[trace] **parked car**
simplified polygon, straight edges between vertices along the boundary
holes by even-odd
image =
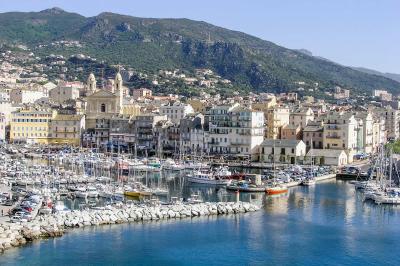
[[[10,220],[12,223],[27,222],[28,220],[24,218],[23,217],[18,215],[15,215],[11,217]]]
[[[6,200],[4,204],[6,206],[11,206],[15,203],[11,200]]]
[[[26,207],[22,207],[22,209],[23,209],[29,212],[29,213],[33,211],[33,208],[25,206]]]

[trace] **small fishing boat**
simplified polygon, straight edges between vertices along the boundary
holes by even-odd
[[[281,185],[277,185],[275,186],[266,188],[266,190],[265,190],[268,195],[272,195],[283,194],[288,192],[288,188],[285,186]]]

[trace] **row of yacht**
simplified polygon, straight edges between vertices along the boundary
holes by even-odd
[[[367,180],[353,182],[356,189],[362,191],[363,195],[364,201],[371,201],[377,204],[400,204],[400,184],[399,175],[396,162],[394,164],[394,156],[390,151],[386,151],[382,146],[379,153],[375,158],[367,176]]]

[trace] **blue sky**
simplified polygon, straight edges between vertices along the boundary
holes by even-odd
[[[102,12],[107,11],[141,17],[174,18],[186,18],[205,21],[220,26],[245,32],[289,48],[304,48],[312,51],[314,55],[319,55],[345,65],[366,67],[385,72],[400,73],[400,0],[253,0],[202,0],[198,1],[180,0],[139,0],[7,0],[2,0],[0,7],[0,12],[17,11],[37,11],[56,6],[72,12],[79,13],[86,16],[93,16]]]

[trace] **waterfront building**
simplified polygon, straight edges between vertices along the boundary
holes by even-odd
[[[60,145],[65,145],[80,146],[82,134],[85,129],[85,119],[83,115],[75,114],[65,114],[54,112],[52,118],[50,122],[50,128],[48,136],[49,140],[48,141],[49,144]]]
[[[320,149],[312,149],[308,151],[304,161],[305,164],[311,164],[311,162],[315,165],[324,165],[339,166],[343,166],[347,164],[348,160],[347,154],[344,150]]]
[[[110,119],[109,140],[109,144],[116,145],[123,145],[127,148],[132,150],[136,139],[135,136],[135,130],[134,117],[130,116],[126,116],[118,115]]]
[[[208,139],[208,149],[211,154],[230,154],[254,160],[258,160],[259,153],[258,149],[264,138],[264,112],[255,111],[237,104],[231,106],[222,105],[213,107],[209,110],[208,117],[208,126],[209,130]]]
[[[108,144],[110,131],[110,122],[111,118],[107,118],[101,117],[103,118],[99,118],[95,119],[95,127],[90,129],[93,129],[94,138],[95,142],[95,147],[104,147]]]
[[[136,147],[136,151],[141,153],[145,155],[145,154],[149,155],[151,153],[156,153],[158,139],[155,133],[155,125],[160,121],[164,120],[168,120],[166,115],[161,115],[150,113],[148,114],[142,114],[135,117],[135,129]]]
[[[171,121],[167,119],[168,120],[161,120],[156,123],[154,127],[154,133],[155,137],[154,138],[155,148],[154,152],[158,151],[156,152],[161,156],[159,157],[170,156],[179,153],[179,139],[178,141],[171,137],[175,134],[169,134],[174,132],[174,125]]]
[[[18,110],[11,113],[10,130],[10,142],[36,143],[39,144],[48,144],[48,140],[50,124],[53,114],[52,110],[44,108],[31,106],[27,106],[23,108]]]
[[[188,114],[185,118],[181,119],[180,126],[180,141],[181,151],[187,154],[200,154],[205,151],[205,144],[204,119],[204,115],[200,114]]]
[[[260,162],[266,162],[270,163],[275,162],[295,164],[302,160],[306,154],[306,147],[305,143],[301,140],[285,139],[266,139],[261,143],[260,148]]]
[[[324,129],[323,134],[323,143],[324,149],[334,149],[345,150],[348,156],[348,161],[350,164],[353,160],[353,157],[357,148],[358,124],[353,114],[349,112],[330,112],[323,117],[323,125]]]

